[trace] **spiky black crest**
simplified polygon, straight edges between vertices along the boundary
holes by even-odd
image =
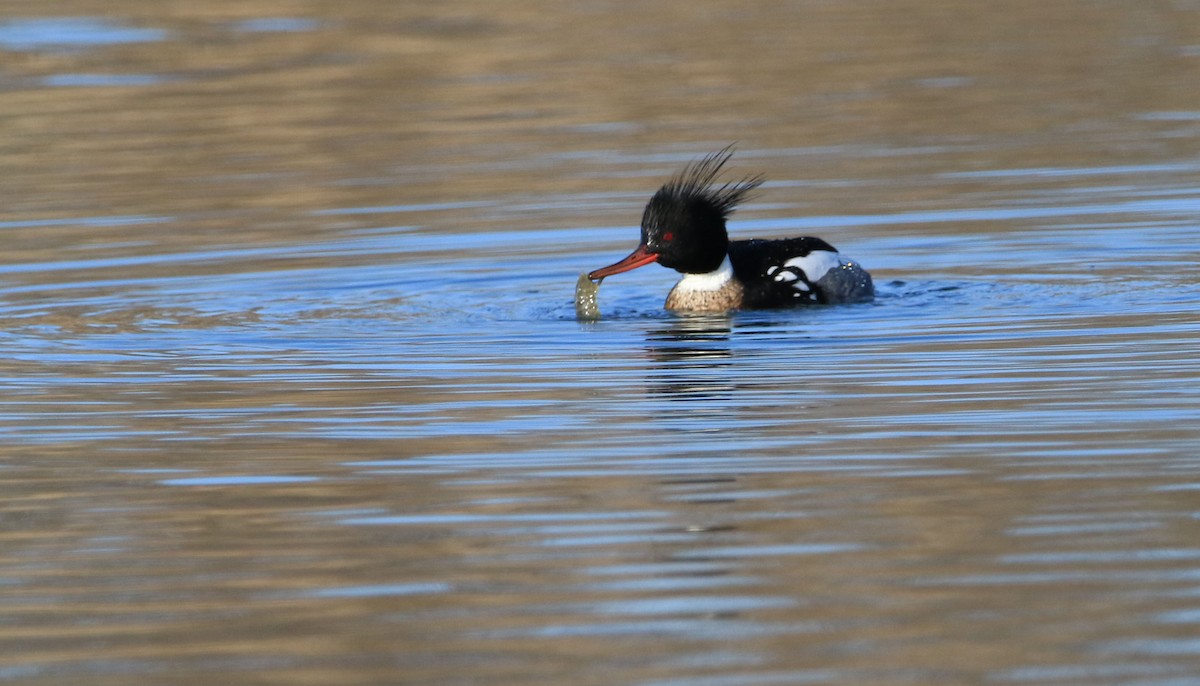
[[[642,244],[657,257],[657,263],[687,274],[703,274],[717,269],[726,258],[729,241],[726,226],[726,218],[749,193],[763,183],[762,177],[751,177],[717,186],[713,184],[732,154],[732,145],[687,166],[653,195],[644,210],[641,225]]]
[[[732,144],[689,165],[659,189],[655,195],[660,197],[702,203],[719,213],[722,218],[726,218],[735,208],[749,197],[750,193],[764,182],[763,176],[748,177],[718,186],[713,186],[714,181],[733,154]]]

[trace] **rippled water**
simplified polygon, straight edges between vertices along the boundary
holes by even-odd
[[[639,684],[1190,684],[1200,681],[1200,279],[1200,123],[1193,89],[1200,67],[1198,6],[1017,2],[1003,12],[958,2],[741,4],[578,5],[343,6],[308,16],[267,1],[190,8],[129,1],[119,11],[66,2],[67,19],[5,9],[0,17],[5,256],[0,270],[0,682],[37,683]],[[679,317],[660,308],[674,274],[653,266],[604,281],[600,322],[576,322],[571,293],[578,273],[610,263],[634,246],[642,203],[680,165],[738,139],[730,174],[764,173],[770,181],[731,223],[737,237],[819,234],[873,271],[880,297],[868,305]]]

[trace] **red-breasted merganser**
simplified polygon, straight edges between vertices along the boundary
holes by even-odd
[[[732,145],[689,165],[656,192],[645,207],[641,223],[641,244],[628,256],[616,263],[589,273],[587,278],[597,280],[655,262],[684,274],[667,296],[665,307],[670,310],[704,312],[785,307],[814,304],[861,302],[873,300],[874,285],[868,272],[820,238],[804,237],[770,240],[729,240],[725,219],[764,179],[756,176],[718,186],[712,184],[732,154]]]

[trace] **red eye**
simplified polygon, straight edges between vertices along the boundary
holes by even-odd
[[[673,232],[668,231],[663,234],[662,237],[663,240],[668,242],[673,240],[674,236]]]

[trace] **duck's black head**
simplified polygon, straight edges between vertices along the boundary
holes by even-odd
[[[726,218],[763,180],[757,176],[713,187],[713,182],[732,154],[732,147],[727,147],[688,166],[656,192],[646,206],[641,223],[641,243],[634,252],[616,264],[592,272],[588,278],[596,279],[635,268],[654,261],[683,273],[700,274],[717,270],[726,257],[729,243],[726,227]]]

